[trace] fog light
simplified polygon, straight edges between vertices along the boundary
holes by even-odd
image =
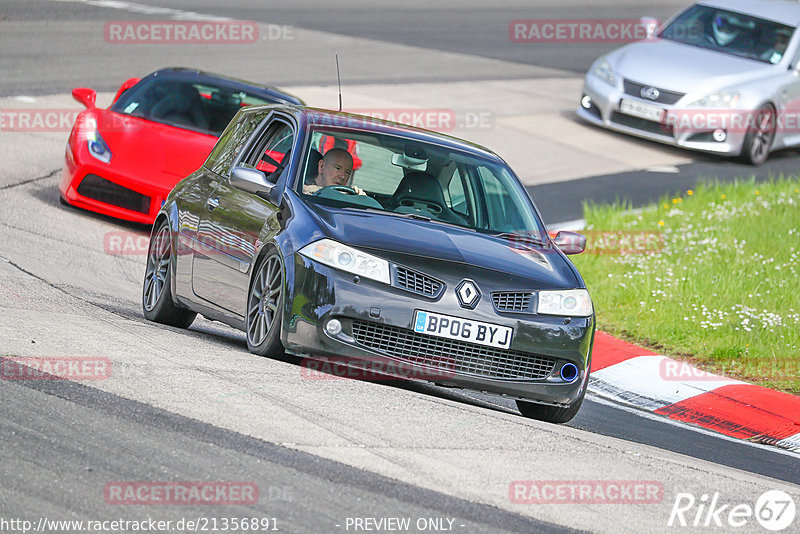
[[[342,326],[340,321],[336,319],[332,319],[328,321],[325,327],[327,333],[332,336],[337,336],[342,330]]]
[[[721,129],[716,129],[713,133],[712,135],[714,140],[718,142],[722,142],[726,140],[727,135],[725,131]]]
[[[592,104],[592,100],[590,96],[586,95],[584,95],[581,100],[580,102],[582,107],[586,109],[590,109]]]

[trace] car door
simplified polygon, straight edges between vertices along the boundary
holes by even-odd
[[[265,111],[245,108],[234,118],[225,130],[202,166],[180,184],[179,215],[178,237],[180,245],[180,252],[176,266],[176,292],[182,298],[194,300],[191,279],[194,254],[199,247],[198,239],[199,221],[204,212],[208,197],[218,187],[258,127],[269,114]]]
[[[260,237],[267,241],[279,231],[280,224],[278,220],[279,204],[257,195],[232,186],[227,176],[219,180],[218,186],[207,198],[198,227],[198,239],[199,246],[194,255],[192,281],[194,294],[222,308],[237,318],[244,318],[249,279],[256,253],[261,247]],[[290,118],[274,112],[262,124],[234,165],[256,168],[264,173],[268,181],[276,184],[283,174],[288,172],[289,155],[295,139],[295,129]],[[266,224],[267,230],[264,236],[260,235]]]

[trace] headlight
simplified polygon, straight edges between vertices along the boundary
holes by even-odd
[[[362,276],[388,284],[390,283],[389,265],[386,260],[360,251],[348,246],[329,239],[324,239],[310,244],[299,251],[301,255],[331,267]]]
[[[537,314],[568,316],[579,316],[583,317],[592,315],[593,311],[591,299],[587,290],[583,289],[577,289],[573,290],[549,291],[540,291],[538,297]]]
[[[111,159],[112,155],[106,143],[97,131],[96,123],[92,120],[87,125],[87,133],[86,137],[87,141],[87,147],[90,154],[97,159],[105,163],[109,163]]]
[[[696,106],[716,108],[734,108],[740,99],[740,93],[733,91],[720,91],[705,96],[702,98],[692,103],[691,105]]]
[[[593,70],[594,74],[603,80],[610,85],[615,86],[617,81],[616,76],[608,61],[602,61],[595,64]]]

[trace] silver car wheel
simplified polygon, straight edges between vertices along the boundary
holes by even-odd
[[[278,309],[283,280],[283,271],[281,263],[277,256],[271,256],[261,263],[259,270],[253,281],[253,286],[248,301],[247,332],[248,340],[252,346],[259,346],[264,342],[277,318]]]
[[[755,115],[750,146],[745,148],[749,151],[749,161],[759,164],[764,162],[768,157],[775,134],[774,113],[773,108],[767,105],[759,109]]]
[[[169,234],[169,225],[163,225],[152,242],[149,249],[145,276],[144,301],[144,306],[147,311],[152,311],[158,302],[167,282],[167,275],[169,268],[171,254]]]

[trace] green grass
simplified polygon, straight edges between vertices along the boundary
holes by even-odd
[[[706,370],[796,394],[800,393],[800,180],[796,177],[757,184],[746,180],[733,183],[701,182],[696,189],[676,198],[663,198],[658,204],[633,212],[624,205],[584,205],[588,245],[586,253],[572,257],[591,293],[597,314],[598,327],[612,334],[655,349],[659,353],[689,361]],[[629,238],[625,247],[615,245],[621,235]]]

